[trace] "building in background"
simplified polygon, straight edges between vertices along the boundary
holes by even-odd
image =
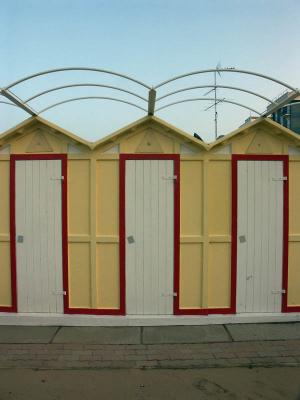
[[[300,135],[300,96],[298,96],[288,104],[278,110],[272,114],[272,119],[283,126],[290,129]],[[277,100],[279,102],[284,100],[288,96],[289,92],[285,92],[284,94],[280,96]]]

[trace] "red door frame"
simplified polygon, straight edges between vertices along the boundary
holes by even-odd
[[[180,230],[180,156],[176,154],[120,154],[119,175],[119,192],[119,215],[120,249],[120,291],[120,308],[123,315],[126,315],[126,244],[125,239],[126,231],[125,210],[126,212],[125,196],[126,184],[125,180],[126,170],[126,160],[172,160],[174,163],[174,175],[178,176],[174,183],[174,292],[178,294],[173,301],[173,308],[174,314],[177,314],[179,309],[179,274]]]
[[[283,182],[283,248],[282,271],[282,289],[286,290],[282,295],[282,312],[300,311],[300,307],[296,308],[287,306],[288,274],[288,224],[289,212],[288,210],[289,182],[288,178],[289,174],[289,155],[244,155],[234,154],[232,157],[232,226],[231,269],[231,307],[236,313],[236,296],[237,264],[237,220],[238,182],[237,175],[238,161],[242,160],[265,161],[283,161],[283,175],[287,177],[287,180]]]
[[[11,283],[12,305],[8,307],[0,307],[0,311],[13,312],[17,312],[17,277],[16,254],[16,227],[15,214],[16,216],[15,207],[15,169],[16,161],[21,160],[61,160],[61,171],[64,178],[62,181],[62,264],[63,286],[63,290],[67,293],[64,297],[64,312],[67,308],[68,304],[68,244],[67,221],[67,154],[15,154],[10,156],[10,242],[11,264]]]

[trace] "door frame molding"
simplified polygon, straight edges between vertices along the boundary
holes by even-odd
[[[282,283],[282,287],[286,292],[282,294],[281,305],[281,312],[285,312],[300,311],[287,305],[288,289],[288,226],[289,212],[288,207],[289,185],[289,155],[249,155],[233,154],[232,157],[232,228],[231,233],[232,237],[231,250],[231,308],[233,313],[236,313],[237,289],[237,221],[238,211],[237,207],[238,203],[238,161],[282,161],[283,165],[283,175],[288,177],[287,181],[283,181],[283,236]]]
[[[67,216],[67,154],[14,154],[10,156],[10,248],[11,270],[11,283],[12,305],[8,307],[0,307],[0,311],[13,312],[18,312],[17,303],[17,275],[16,252],[16,219],[15,202],[16,184],[15,173],[16,161],[21,160],[61,160],[61,172],[64,177],[62,181],[61,196],[62,218],[62,268],[63,290],[67,292],[63,299],[64,311],[66,313],[69,301],[68,280],[68,239]]]
[[[120,266],[120,314],[126,315],[126,243],[125,239],[126,229],[126,222],[125,218],[126,214],[125,194],[126,188],[126,184],[125,180],[126,174],[126,160],[172,160],[174,164],[174,173],[177,177],[176,181],[174,181],[174,279],[174,283],[173,284],[174,290],[177,294],[173,301],[173,314],[179,314],[179,266],[180,244],[180,164],[180,154],[120,154],[119,171],[119,226],[120,244],[119,248]]]

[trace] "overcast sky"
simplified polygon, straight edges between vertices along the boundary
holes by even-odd
[[[36,72],[61,67],[93,67],[115,71],[131,76],[152,86],[173,76],[191,71],[213,68],[220,62],[223,67],[233,67],[262,73],[287,82],[293,86],[300,87],[300,48],[300,0],[294,0],[91,0],[1,0],[0,48],[1,52],[0,75],[0,86],[4,87],[18,79]],[[86,139],[96,140],[145,115],[143,111],[125,104],[101,100],[84,100],[66,104],[45,112],[41,116]],[[12,88],[17,95],[25,99],[41,91],[57,86],[74,83],[94,83],[119,86],[147,98],[147,90],[120,78],[95,73],[76,72],[47,75]],[[190,133],[197,132],[208,142],[214,138],[213,109],[203,111],[213,103],[200,101],[180,104],[158,112],[157,116]],[[73,88],[51,93],[29,103],[35,110],[40,110],[53,103],[74,97],[89,96],[103,96],[116,97],[148,108],[144,101],[124,93],[102,88]],[[272,98],[281,93],[284,87],[244,75],[226,72],[217,78],[220,85],[240,86]],[[250,111],[225,103],[219,106],[219,134],[225,134],[235,129],[250,115]],[[26,113],[8,105],[0,104],[0,133],[27,118]],[[264,110],[266,103],[250,95],[220,88],[218,97],[240,102],[260,111]],[[180,88],[198,85],[208,85],[213,83],[213,74],[204,74],[161,87],[158,96]],[[202,97],[208,89],[199,89],[162,100],[161,105],[181,99]]]

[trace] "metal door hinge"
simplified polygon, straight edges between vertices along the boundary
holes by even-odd
[[[64,296],[68,293],[66,291],[52,291],[52,294],[55,295],[62,295]]]
[[[54,180],[64,180],[64,176],[59,176],[61,177],[52,177],[49,179]]]
[[[272,290],[271,293],[274,294],[285,294],[286,292],[286,290],[284,289],[280,289],[276,290]]]
[[[286,176],[282,176],[284,177],[273,177],[272,180],[275,181],[287,181],[288,179],[288,177]]]
[[[174,180],[172,181],[177,180],[177,175],[172,175],[174,176],[162,176],[162,179],[167,180]]]

